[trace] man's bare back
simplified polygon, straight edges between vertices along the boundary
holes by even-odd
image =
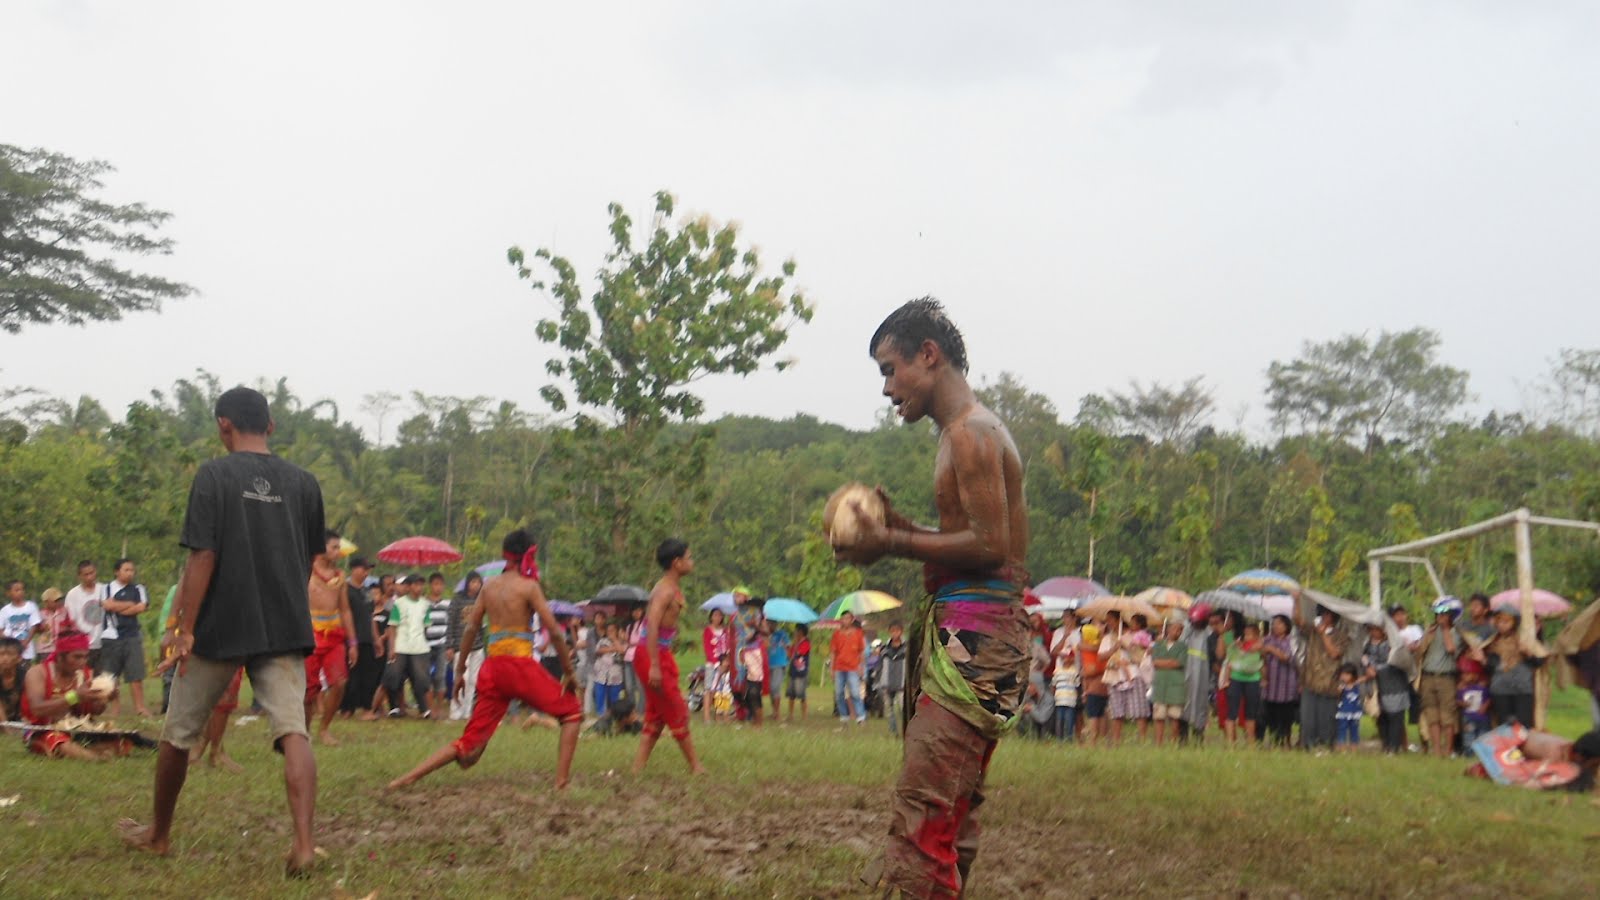
[[[486,626],[491,633],[523,633],[536,615],[549,635],[561,660],[564,686],[576,689],[569,652],[538,581],[513,572],[508,572],[485,582],[474,606],[467,611],[462,646],[470,647],[479,629]],[[458,653],[458,669],[464,670],[465,653]],[[465,681],[458,678],[458,693]]]

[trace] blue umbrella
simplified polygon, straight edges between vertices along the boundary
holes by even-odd
[[[799,600],[788,598],[771,598],[764,603],[763,614],[769,621],[784,622],[807,624],[817,621],[819,617],[815,611]]]
[[[715,595],[701,605],[700,610],[708,612],[714,610],[719,610],[730,616],[734,614],[736,607],[734,596],[731,592],[723,592]]]

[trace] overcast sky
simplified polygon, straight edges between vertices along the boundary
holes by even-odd
[[[904,298],[936,294],[966,333],[975,376],[1014,372],[1071,417],[1082,394],[1203,374],[1220,401],[1215,424],[1264,430],[1264,368],[1312,339],[1425,325],[1441,331],[1445,361],[1470,370],[1478,408],[1520,409],[1559,347],[1600,345],[1600,4],[1576,2],[1181,3],[562,3],[8,3],[0,42],[6,93],[0,141],[112,161],[107,196],[171,210],[176,254],[146,266],[196,285],[200,295],[117,323],[0,335],[0,383],[100,397],[117,417],[127,403],[204,367],[230,383],[285,376],[304,398],[333,398],[349,418],[372,390],[505,397],[537,411],[545,350],[532,328],[549,307],[504,262],[507,245],[550,246],[592,273],[606,248],[605,204],[620,200],[643,221],[655,189],[673,190],[683,210],[738,221],[773,267],[791,255],[818,312],[782,352],[799,360],[790,373],[706,382],[710,411],[785,417],[799,411],[863,427],[885,406],[865,344],[877,322]]]

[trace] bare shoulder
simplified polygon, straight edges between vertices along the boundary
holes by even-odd
[[[1015,447],[1007,428],[995,414],[981,404],[976,404],[968,413],[950,424],[941,437],[959,456],[998,454],[1016,455]]]

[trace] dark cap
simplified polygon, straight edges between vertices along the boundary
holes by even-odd
[[[362,568],[371,569],[374,567],[370,560],[363,556],[357,556],[350,559],[347,564],[351,568]]]
[[[414,583],[424,583],[425,579],[421,576],[416,574],[406,574],[397,580],[398,584],[408,585]]]

